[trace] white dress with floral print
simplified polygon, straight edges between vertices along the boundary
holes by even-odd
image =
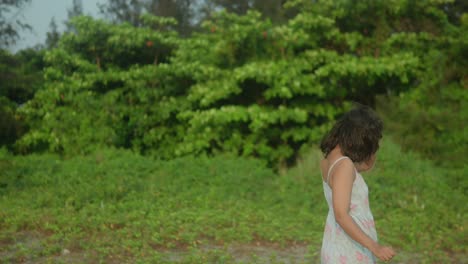
[[[328,204],[329,210],[326,222],[321,251],[321,264],[342,264],[365,263],[376,263],[375,258],[371,252],[360,244],[347,235],[336,221],[333,213],[332,196],[332,191],[329,185],[323,180],[324,193]],[[375,241],[377,241],[377,235],[372,214],[369,206],[368,193],[368,188],[362,176],[356,170],[356,177],[352,187],[352,191],[349,214],[364,232]],[[341,157],[334,162],[329,169],[327,180],[333,167],[337,162],[349,157]]]

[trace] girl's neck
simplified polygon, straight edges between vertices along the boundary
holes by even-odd
[[[332,161],[343,156],[344,156],[339,145],[337,145],[327,156],[326,158],[330,161]]]
[[[358,163],[354,162],[354,164],[358,172],[364,172],[369,170],[373,168],[375,161],[375,153],[368,162],[360,162]],[[341,149],[339,145],[338,145],[327,155],[326,160],[327,158],[328,162],[332,162],[341,157],[344,156]]]

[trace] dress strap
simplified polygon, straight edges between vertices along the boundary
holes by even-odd
[[[329,184],[329,181],[330,173],[335,165],[340,161],[347,158],[349,159],[350,158],[346,156],[342,156],[344,157],[341,157],[335,160],[329,168],[328,170],[327,181],[326,183]]]

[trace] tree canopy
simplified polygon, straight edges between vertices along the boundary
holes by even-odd
[[[466,142],[461,124],[466,123],[466,97],[467,15],[459,2],[447,0],[409,1],[382,1],[324,0],[316,1],[294,0],[286,1],[277,16],[253,10],[243,11],[242,6],[261,8],[258,1],[205,1],[213,10],[190,37],[180,26],[191,25],[193,2],[187,1],[110,1],[101,9],[113,17],[111,21],[82,16],[71,17],[70,25],[75,29],[61,35],[58,45],[45,53],[44,81],[41,89],[18,110],[18,115],[30,128],[15,144],[16,151],[23,153],[41,150],[71,155],[89,152],[104,145],[127,148],[162,159],[168,159],[180,156],[230,152],[238,155],[259,157],[273,166],[292,164],[302,149],[317,142],[335,119],[355,102],[379,106],[391,131],[413,135],[405,138],[404,144],[415,147],[428,155],[438,151],[449,156],[450,150],[460,155]],[[440,142],[426,148],[417,140],[422,137],[429,141]],[[186,21],[178,17],[179,12],[188,14]]]
[[[32,28],[28,24],[22,21],[21,17],[21,12],[24,7],[32,1],[30,0],[9,0],[5,1],[0,1],[0,48],[5,48],[11,45],[16,43],[16,41],[19,37],[19,31]]]

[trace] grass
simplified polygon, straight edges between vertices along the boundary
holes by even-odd
[[[0,258],[6,262],[61,263],[229,263],[237,262],[252,263],[313,263],[317,262],[327,208],[324,200],[318,163],[321,157],[318,152],[312,151],[300,160],[297,166],[278,175],[267,168],[260,161],[229,156],[205,157],[187,157],[170,161],[158,161],[123,150],[103,150],[92,155],[64,160],[52,155],[11,156],[3,151],[0,155]],[[439,168],[411,153],[401,153],[400,148],[388,140],[384,140],[374,172],[364,175],[370,190],[370,200],[380,240],[394,246],[400,253],[394,263],[464,263],[467,253],[466,246],[467,212],[464,180],[454,189],[449,178],[454,172]]]

